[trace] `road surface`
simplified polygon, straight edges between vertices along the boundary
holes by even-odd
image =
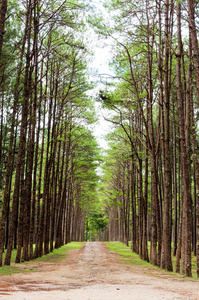
[[[55,299],[59,300],[63,299],[68,300],[148,300],[174,299],[185,300],[194,300],[199,299],[199,281],[195,281],[183,278],[178,278],[163,272],[156,271],[151,274],[144,267],[136,266],[130,266],[119,263],[119,255],[108,250],[104,243],[97,242],[87,242],[84,247],[78,250],[69,250],[67,258],[58,263],[43,262],[35,261],[30,264],[34,271],[35,267],[38,272],[28,273],[24,273],[0,276],[0,299],[14,299],[18,300],[27,299],[47,300]]]

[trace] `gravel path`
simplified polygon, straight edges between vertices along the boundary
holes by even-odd
[[[119,255],[109,251],[103,243],[97,242],[87,242],[82,249],[69,251],[69,254],[67,258],[58,263],[32,262],[30,267],[38,269],[38,272],[17,274],[0,276],[0,299],[14,299],[18,300],[26,299],[49,300],[53,299],[78,300],[145,300],[158,300],[165,299],[194,300],[199,299],[199,281],[195,281],[187,279],[175,277],[162,272],[156,271],[149,275],[145,268],[119,264]]]

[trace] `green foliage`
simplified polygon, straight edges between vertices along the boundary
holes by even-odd
[[[116,109],[117,106],[121,107],[125,102],[126,100],[120,92],[119,94],[119,90],[113,91],[108,91],[100,90],[99,92],[99,96],[97,100],[102,103],[102,107],[109,109]]]
[[[122,203],[120,202],[112,201],[114,202],[110,202],[109,205],[110,206],[120,207],[121,208],[122,207]]]
[[[74,127],[74,130],[72,132],[72,147],[73,151],[72,158],[72,165],[75,183],[76,188],[74,192],[74,197],[77,197],[80,207],[84,213],[88,214],[95,206],[98,201],[98,185],[99,177],[97,174],[97,169],[101,161],[101,156],[100,149],[97,143],[95,138],[92,133],[92,131],[82,125],[77,127]]]
[[[110,94],[110,92],[100,90],[99,93],[99,98],[98,98],[101,103],[102,101],[103,106],[107,108],[112,108],[113,102],[113,95]]]
[[[103,232],[104,232],[109,221],[108,222],[108,217],[106,213],[101,210],[96,210],[87,215],[86,224],[85,231],[86,229],[85,236],[86,240],[90,240],[91,241],[95,240],[99,240],[103,239]]]

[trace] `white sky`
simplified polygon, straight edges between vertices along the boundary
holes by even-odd
[[[105,89],[105,85],[100,81],[106,82],[106,75],[101,74],[107,74],[113,75],[113,71],[110,70],[109,66],[109,62],[111,59],[111,51],[110,40],[106,40],[98,39],[97,33],[96,35],[91,28],[91,33],[89,32],[90,36],[89,38],[91,45],[92,50],[93,49],[94,53],[94,57],[89,65],[91,76],[91,80],[96,82],[96,88],[92,92],[92,97],[96,97],[100,89]],[[94,127],[93,131],[99,144],[101,148],[108,149],[108,144],[104,137],[108,133],[112,130],[112,124],[109,122],[104,120],[103,115],[108,117],[109,112],[108,112],[100,107],[100,103],[96,103],[96,109],[99,121]],[[102,12],[103,16],[108,17],[108,13],[105,10],[102,3],[103,1],[92,0],[91,3],[95,8],[97,12]]]

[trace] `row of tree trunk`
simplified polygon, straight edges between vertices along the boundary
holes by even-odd
[[[15,9],[19,9],[18,13],[20,20],[20,35],[16,37],[17,49],[14,60],[17,69],[13,71],[13,87],[6,82],[2,76],[1,99],[4,115],[9,113],[10,107],[6,101],[9,100],[13,109],[8,118],[8,125],[1,117],[1,143],[4,147],[0,154],[1,158],[1,167],[6,170],[1,179],[2,201],[2,209],[0,221],[0,267],[3,263],[3,252],[6,247],[4,265],[10,265],[13,247],[17,249],[15,262],[26,261],[43,255],[73,240],[83,241],[84,237],[85,210],[83,206],[88,201],[84,194],[85,185],[94,180],[91,176],[82,180],[86,168],[78,164],[78,157],[95,173],[94,161],[95,157],[88,145],[88,150],[92,158],[86,163],[81,152],[86,151],[81,144],[86,140],[94,141],[93,137],[81,123],[82,119],[86,123],[86,117],[82,112],[86,110],[84,102],[86,97],[85,93],[89,86],[86,81],[84,74],[86,67],[84,45],[72,36],[76,28],[76,15],[77,11],[81,12],[81,6],[64,3],[52,5],[51,1],[42,6],[43,1],[26,0],[25,6],[12,7],[12,14],[16,13]],[[1,1],[0,28],[0,55],[4,61],[8,45],[8,41],[3,42],[3,38],[6,9],[6,1]],[[6,63],[1,66],[1,74],[9,71],[9,67]],[[19,20],[15,20],[15,23],[8,22],[7,31],[11,30]],[[65,15],[66,11],[70,12],[68,20]],[[90,134],[88,140],[84,137]]]
[[[199,254],[198,250],[199,240],[198,232],[199,224],[198,173],[199,175],[198,162],[197,108],[196,99],[199,100],[198,92],[199,52],[195,16],[197,7],[193,1],[187,1],[188,13],[188,45],[183,45],[182,32],[182,11],[181,4],[166,0],[154,4],[144,1],[146,8],[139,9],[139,4],[129,4],[127,8],[119,4],[125,12],[122,17],[117,19],[123,38],[110,34],[120,49],[117,55],[116,71],[119,78],[123,80],[123,85],[119,85],[114,93],[118,93],[122,100],[121,102],[105,93],[101,99],[118,114],[111,121],[121,130],[119,134],[116,130],[115,135],[121,136],[117,139],[118,146],[126,140],[126,155],[123,159],[119,158],[115,163],[111,185],[113,189],[117,191],[116,203],[110,210],[109,239],[114,240],[121,240],[127,244],[131,237],[132,244],[132,250],[139,253],[140,257],[148,261],[149,259],[147,241],[150,240],[150,262],[172,272],[172,242],[174,255],[177,255],[177,261],[176,272],[180,271],[180,258],[181,260],[181,273],[187,276],[191,276],[191,256],[192,250],[197,258],[197,273],[199,277]],[[129,20],[135,23],[135,31],[121,30],[122,26],[128,27],[124,21],[123,16],[129,24]],[[132,225],[130,236],[129,232],[130,222]],[[118,64],[124,68],[119,69]]]

